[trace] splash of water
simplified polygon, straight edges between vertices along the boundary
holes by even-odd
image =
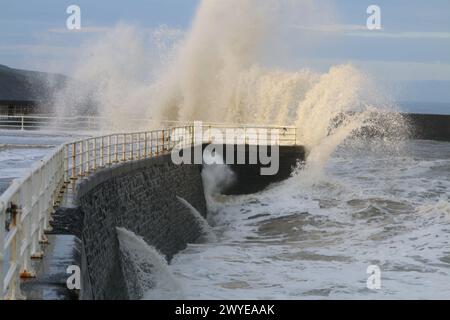
[[[167,262],[164,256],[155,248],[147,244],[143,238],[124,228],[116,228],[119,241],[122,263],[123,272],[128,291],[129,298],[133,300],[140,299],[146,299],[150,300],[157,299],[179,299],[180,287],[169,270]]]
[[[220,202],[221,192],[228,187],[233,184],[236,180],[236,176],[234,172],[227,165],[213,164],[211,165],[203,165],[202,173],[201,173],[207,207],[209,212],[208,219],[212,222],[211,214],[217,211],[221,207]]]
[[[284,30],[293,30],[284,22],[294,15],[300,15],[303,25],[311,22],[308,17],[318,17],[317,12],[323,13],[317,1],[303,0],[296,1],[250,0],[204,1],[200,3],[191,28],[181,40],[174,41],[174,46],[164,46],[165,53],[164,67],[149,66],[143,39],[133,27],[119,25],[109,36],[89,48],[78,73],[81,82],[95,84],[95,100],[101,115],[109,119],[118,126],[125,125],[123,119],[129,114],[161,120],[198,120],[220,122],[295,125],[298,129],[299,143],[307,148],[310,158],[323,164],[338,145],[366,123],[370,115],[373,85],[362,72],[350,65],[339,65],[331,67],[327,73],[320,74],[306,68],[298,70],[285,70],[276,66],[269,66],[265,62],[268,56],[276,57],[272,44],[277,43],[277,50],[283,50],[281,42],[274,42]],[[338,128],[333,127],[335,119],[345,114]],[[317,41],[305,34],[303,43]],[[159,32],[157,43],[161,43],[165,33]],[[144,82],[146,72],[155,74]],[[352,115],[349,111],[358,111]]]
[[[216,242],[217,238],[213,231],[211,227],[208,223],[206,219],[202,216],[198,210],[193,207],[189,202],[182,198],[178,196],[177,197],[178,201],[183,204],[186,208],[188,208],[190,212],[199,226],[201,230],[202,234],[201,235],[201,240],[209,242]]]
[[[450,197],[448,196],[441,196],[438,200],[438,201],[432,204],[428,204],[419,206],[417,210],[420,214],[424,214],[428,215],[439,216],[439,215],[444,216],[448,221],[450,218]]]
[[[155,123],[143,120],[152,118],[152,102],[160,90],[156,75],[161,73],[169,56],[168,51],[172,50],[174,44],[182,35],[182,31],[164,26],[149,32],[124,23],[119,23],[115,27],[88,40],[79,49],[79,61],[71,61],[73,68],[73,81],[69,81],[63,88],[54,94],[54,108],[57,115],[61,117],[74,116],[98,116],[102,118],[99,129],[118,130],[133,130],[152,127]]]

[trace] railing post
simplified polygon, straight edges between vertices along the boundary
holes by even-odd
[[[162,133],[162,153],[164,153],[165,149],[165,131],[163,128]]]
[[[23,132],[24,128],[24,117],[22,114],[21,119],[21,129]]]
[[[76,165],[76,143],[72,143],[72,174],[71,179],[73,180],[77,180]]]
[[[108,146],[107,150],[108,154],[108,166],[111,166],[111,135],[109,135],[108,138]]]
[[[16,233],[11,243],[10,248],[10,266],[13,265],[16,269],[10,281],[9,294],[6,298],[13,300],[18,298],[22,298],[20,290],[20,272],[21,268],[20,257],[20,246],[21,242],[19,238],[21,234],[20,215],[16,209],[15,213],[13,208],[12,211],[12,218],[10,226],[10,230],[16,229]],[[11,203],[11,207],[16,204]]]
[[[94,138],[93,141],[93,171],[95,172],[97,168],[97,138]]]
[[[151,131],[150,134],[150,157],[153,157],[154,153],[153,148],[153,131]]]
[[[295,134],[294,144],[297,145],[297,129],[295,126],[294,130]]]
[[[159,153],[159,131],[160,133],[159,129],[156,133],[156,157]]]
[[[44,164],[38,172],[37,179],[37,187],[35,192],[32,198],[33,204],[33,210],[28,218],[29,218],[30,225],[29,228],[35,230],[31,230],[30,235],[31,233],[31,257],[35,259],[39,259],[43,257],[43,251],[41,250],[40,243],[43,243],[45,238],[44,231],[45,227],[44,224],[46,220],[45,200],[47,196],[47,188],[48,180],[46,175],[47,173],[47,166]],[[22,276],[27,277],[34,277],[35,273],[31,270],[30,270],[28,265],[25,265],[24,270],[27,273]]]
[[[89,139],[87,139],[86,142],[86,166],[85,173],[87,176],[90,172],[90,146]]]
[[[84,154],[83,141],[81,141],[80,144],[80,156],[79,171],[79,175],[81,178],[84,174]]]
[[[133,160],[134,158],[134,135],[132,132],[130,135],[130,160]]]
[[[120,162],[118,160],[118,150],[119,136],[117,133],[115,136],[114,156],[114,162],[116,163]]]
[[[123,134],[122,152],[122,162],[125,162],[126,160],[126,134]]]
[[[177,130],[178,129],[175,128],[171,129],[169,139],[169,148],[171,151],[174,147],[176,142],[177,133]]]
[[[148,150],[147,151],[148,145],[148,140],[147,142],[148,136],[146,131],[144,134],[144,158],[147,158]]]
[[[104,137],[101,137],[101,153],[100,166],[103,167],[104,167]]]
[[[65,159],[64,164],[65,162],[64,173],[64,182],[68,184],[69,183],[70,183],[69,158],[69,145],[65,145],[64,150],[65,155]]]
[[[141,159],[142,158],[141,145],[141,135],[143,134],[139,133],[137,134],[138,136],[138,159]]]

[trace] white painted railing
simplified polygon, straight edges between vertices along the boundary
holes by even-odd
[[[70,142],[59,147],[50,155],[42,160],[24,177],[13,181],[11,185],[0,197],[0,299],[23,299],[20,289],[20,279],[35,276],[31,260],[42,258],[47,239],[45,234],[50,228],[51,215],[59,205],[69,185],[75,189],[76,181],[88,176],[100,168],[108,167],[123,162],[154,157],[171,151],[175,146],[186,147],[201,143],[211,143],[215,138],[214,134],[221,133],[225,134],[226,130],[234,130],[239,135],[238,140],[248,144],[258,143],[263,144],[273,143],[273,141],[259,136],[260,129],[269,129],[277,138],[276,145],[296,145],[296,128],[292,127],[227,125],[219,124],[204,124],[200,126],[194,125],[176,126],[150,131],[117,133]],[[199,130],[204,133],[198,139]]]
[[[22,298],[20,291],[20,278],[35,277],[35,272],[31,266],[31,260],[42,258],[43,253],[41,245],[46,243],[45,231],[49,228],[49,219],[59,196],[60,191],[64,183],[64,154],[65,146],[61,146],[49,156],[40,161],[27,176],[14,180],[11,185],[0,197],[0,299],[15,299]]]
[[[70,116],[60,117],[49,115],[0,115],[0,129],[28,130],[47,129],[68,131],[81,129],[90,131],[99,130],[117,130],[117,125],[110,119],[98,116]],[[122,127],[124,122],[128,123],[130,127],[147,127],[159,124],[170,125],[172,121],[158,121],[157,123],[153,120],[149,118],[123,117],[120,120]]]

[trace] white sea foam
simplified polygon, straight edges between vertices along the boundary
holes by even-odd
[[[262,299],[267,298],[296,299],[349,298],[366,299],[449,298],[450,286],[446,280],[450,276],[448,246],[449,241],[448,194],[450,183],[448,155],[450,151],[449,143],[406,142],[408,154],[392,152],[389,148],[363,152],[354,149],[351,143],[341,147],[331,156],[322,175],[313,183],[303,181],[299,175],[257,194],[224,198],[223,207],[215,214],[216,228],[221,231],[217,244],[205,247],[192,247],[176,256],[170,268],[180,282],[189,289],[185,296],[196,299],[208,298],[223,299]],[[374,291],[366,289],[367,267],[373,264],[379,265],[382,272],[382,290]]]
[[[450,206],[449,195],[443,195],[433,203],[425,204],[418,207],[417,210],[418,212],[423,214],[432,215],[436,217],[443,217],[449,220],[450,222]]]

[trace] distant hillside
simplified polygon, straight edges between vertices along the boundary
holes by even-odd
[[[11,100],[28,101],[32,101],[44,103],[50,101],[53,93],[54,92],[65,86],[69,78],[63,75],[32,71],[23,70],[10,68],[0,64],[0,101]]]

